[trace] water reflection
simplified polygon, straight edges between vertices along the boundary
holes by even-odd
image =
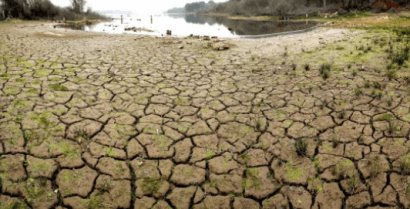
[[[276,21],[259,21],[245,20],[229,19],[225,17],[217,16],[208,16],[202,18],[207,18],[211,19],[217,23],[221,24],[230,29],[233,34],[242,35],[259,35],[275,33],[285,32],[304,29],[309,28],[317,24],[311,21],[311,22]]]
[[[167,30],[172,30],[172,35],[174,36],[203,35],[223,37],[239,37],[245,35],[261,35],[299,30],[303,29],[310,28],[316,24],[315,22],[303,22],[265,21],[239,20],[231,19],[221,16],[214,16],[187,14],[167,14],[163,15],[153,15],[153,23],[150,22],[151,16],[140,16],[136,15],[129,17],[124,17],[124,23],[123,25],[118,17],[111,22],[100,23],[89,26],[71,24],[63,26],[66,27],[78,30],[113,33],[149,34],[147,35],[165,36]],[[146,29],[146,31],[134,30],[125,30],[132,27]]]

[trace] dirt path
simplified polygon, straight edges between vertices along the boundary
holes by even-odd
[[[343,71],[332,70],[329,78],[324,80],[316,67],[332,54],[321,55],[334,45],[347,48],[346,54],[360,42],[356,39],[365,32],[321,28],[306,34],[257,40],[234,39],[225,41],[237,46],[225,51],[214,51],[203,47],[205,41],[193,39],[158,38],[130,35],[114,35],[67,31],[53,28],[48,24],[32,23],[0,28],[0,153],[0,208],[71,208],[75,209],[104,208],[132,208],[136,209],[163,208],[195,209],[312,208],[406,208],[410,207],[408,182],[410,169],[409,113],[407,87],[400,76],[389,81],[385,76],[370,69],[372,60],[365,61],[363,56],[356,59],[352,69],[343,66]],[[369,88],[357,90],[359,86],[364,88],[366,81],[378,88],[374,95]],[[303,62],[311,62],[310,70],[300,66]],[[293,62],[298,63],[297,67],[288,66]],[[352,73],[359,66],[361,72]],[[379,97],[379,90],[387,93]]]

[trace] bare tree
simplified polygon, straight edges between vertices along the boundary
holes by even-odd
[[[86,0],[69,0],[71,1],[71,5],[74,12],[78,13],[82,13],[84,10],[86,2]]]

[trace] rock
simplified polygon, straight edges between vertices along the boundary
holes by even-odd
[[[229,46],[226,44],[221,43],[217,42],[219,43],[214,43],[212,46],[213,50],[218,51],[226,50],[229,49]]]
[[[171,30],[167,30],[166,33],[167,35],[171,35],[172,34]]]
[[[389,7],[391,8],[386,11],[386,12],[391,14],[394,13],[398,13],[398,10],[396,8],[392,7]]]
[[[217,37],[219,36],[213,36],[210,38],[215,39],[219,38]]]
[[[205,41],[210,40],[210,37],[208,36],[203,36],[203,40],[207,40]]]
[[[177,48],[179,49],[183,49],[184,47],[182,45]]]

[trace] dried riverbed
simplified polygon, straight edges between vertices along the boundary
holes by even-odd
[[[375,44],[373,40],[392,37],[390,33],[371,33],[366,31],[322,28],[304,34],[255,40],[236,39],[218,40],[231,49],[214,52],[204,40],[192,38],[161,38],[133,35],[112,35],[51,28],[50,23],[35,23],[2,24],[0,27],[0,204],[0,208],[108,208],[202,208],[232,208],[239,209],[262,208],[358,208],[409,208],[410,143],[408,139],[410,126],[407,62],[392,78],[386,76],[384,46]],[[332,64],[327,76],[318,70],[323,62]]]

